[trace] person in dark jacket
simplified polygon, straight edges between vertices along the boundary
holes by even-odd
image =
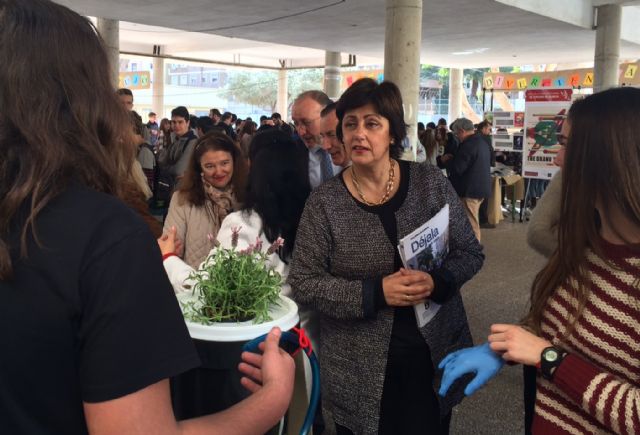
[[[455,154],[445,154],[441,160],[445,160],[445,166],[450,175],[450,180],[462,202],[478,241],[481,239],[479,221],[479,208],[484,199],[490,197],[490,151],[483,139],[475,134],[473,122],[465,118],[460,118],[454,122],[453,127],[454,133],[460,144]]]
[[[496,154],[492,142],[492,124],[489,120],[484,120],[477,125],[477,133],[486,143],[490,151],[490,167],[495,167],[496,163]],[[479,214],[479,219],[481,228],[495,228],[495,224],[489,224],[488,219],[488,201],[483,201],[480,207]]]
[[[443,147],[442,155],[437,156],[436,160],[437,162],[437,166],[442,169],[446,169],[447,173],[447,177],[451,178],[451,174],[447,166],[448,161],[456,154],[459,144],[457,137],[453,134],[455,121],[450,126],[451,131],[447,130],[446,120],[442,117],[438,122],[435,134],[438,145]]]
[[[223,128],[226,135],[230,137],[234,142],[236,139],[236,134],[233,129],[232,125],[233,121],[233,114],[229,112],[225,112],[221,117],[220,122],[216,125]]]

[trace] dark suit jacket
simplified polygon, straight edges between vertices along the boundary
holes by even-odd
[[[496,162],[496,158],[495,151],[492,144],[492,139],[491,135],[484,135],[479,133],[478,135],[486,142],[488,147],[489,147],[490,153],[490,167],[494,167]]]
[[[220,121],[217,125],[222,127],[224,128],[227,135],[228,136],[233,140],[235,141],[237,137],[235,132],[234,131],[232,126],[230,125],[228,125],[222,121]]]
[[[490,152],[484,140],[476,134],[465,139],[459,146],[456,153],[452,159],[447,162],[446,167],[450,174],[450,180],[454,188],[460,197],[476,198],[480,199],[489,197],[491,192],[490,179]]]
[[[294,137],[294,141],[296,145],[296,151],[299,155],[299,158],[302,166],[301,169],[304,168],[304,170],[307,174],[309,171],[309,150],[303,141],[298,137]]]

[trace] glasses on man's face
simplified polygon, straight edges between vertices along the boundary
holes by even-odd
[[[321,118],[319,117],[309,120],[305,119],[298,121],[294,120],[293,125],[294,123],[295,128],[299,129],[297,128],[303,127],[308,130],[314,123],[317,120]]]

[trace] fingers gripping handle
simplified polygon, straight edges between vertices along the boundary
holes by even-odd
[[[286,348],[284,345],[285,343],[289,343],[295,346],[295,353],[301,348],[305,348],[302,346],[303,336],[306,344],[308,340],[304,330],[298,330],[295,327],[294,330],[300,331],[299,334],[293,332],[287,331],[283,331],[280,338],[280,347]],[[243,349],[245,351],[257,353],[259,349],[259,344],[263,342],[266,338],[268,334],[264,334],[244,344]],[[310,340],[308,346],[310,351]]]
[[[318,361],[312,350],[311,342],[303,329],[293,328],[294,332],[286,331],[281,334],[279,345],[294,355],[302,349],[306,352],[311,366],[313,383],[309,405],[302,428],[300,430],[300,435],[308,435],[311,430],[317,408],[320,398],[320,375]],[[248,342],[243,346],[243,350],[256,353],[259,349],[259,344],[265,340],[267,333]]]

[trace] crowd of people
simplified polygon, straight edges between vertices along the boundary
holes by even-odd
[[[567,150],[561,168],[534,215],[529,238],[550,260],[532,283],[530,311],[519,325],[493,324],[486,343],[473,347],[460,288],[482,268],[484,258],[479,225],[479,208],[489,193],[489,168],[493,160],[487,121],[476,125],[466,118],[418,127],[425,162],[401,161],[407,137],[402,97],[396,84],[365,78],[355,82],[334,102],[321,90],[304,91],[292,101],[292,126],[277,112],[256,122],[214,109],[199,119],[180,106],[159,122],[152,112],[146,125],[133,109],[133,92],[111,87],[103,44],[89,20],[49,0],[0,0],[0,81],[11,84],[0,93],[0,345],[0,430],[9,433],[195,433],[267,433],[289,409],[294,387],[295,361],[278,346],[280,331],[274,327],[258,354],[237,352],[239,375],[223,374],[209,394],[226,382],[247,388],[210,414],[186,415],[172,396],[169,380],[202,365],[203,358],[189,336],[174,294],[190,290],[192,274],[216,245],[246,247],[258,240],[281,247],[268,255],[268,264],[286,279],[281,292],[299,304],[301,320],[321,361],[322,405],[314,430],[350,434],[448,434],[453,408],[498,373],[505,362],[526,366],[528,431],[535,433],[637,433],[640,429],[638,397],[638,277],[640,273],[640,200],[638,194],[640,90],[625,88],[604,91],[574,103],[560,135]],[[399,241],[449,206],[447,255],[430,271],[407,269],[398,249]],[[437,304],[435,316],[419,325],[414,305]],[[150,213],[159,205],[167,211],[161,222]]]

